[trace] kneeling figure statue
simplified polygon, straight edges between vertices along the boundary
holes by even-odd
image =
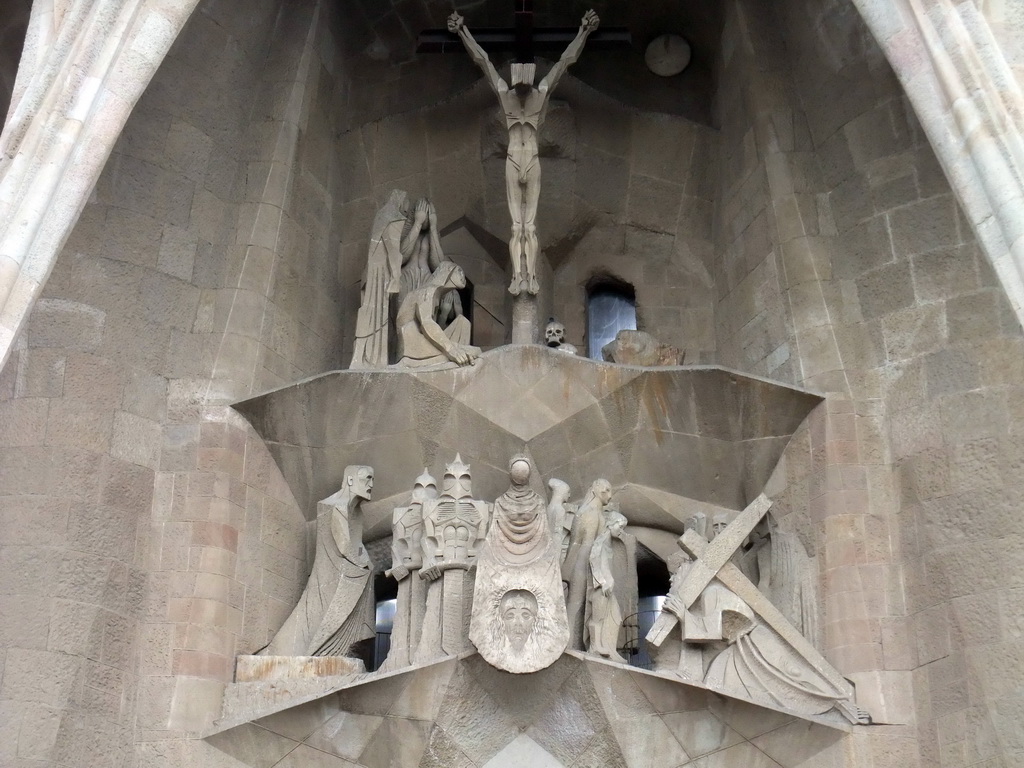
[[[469,345],[471,328],[469,320],[463,314],[457,314],[444,329],[436,319],[439,306],[445,295],[467,286],[463,270],[451,261],[441,263],[424,286],[413,291],[406,296],[398,312],[396,323],[399,334],[399,361],[397,365],[401,367],[426,367],[450,362],[462,366],[472,364],[481,354],[481,348]]]

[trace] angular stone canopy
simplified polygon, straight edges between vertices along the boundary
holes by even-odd
[[[762,490],[792,434],[822,398],[810,392],[713,366],[645,368],[623,366],[576,357],[537,346],[508,346],[486,353],[474,367],[427,370],[333,371],[235,404],[263,437],[302,508],[311,515],[315,502],[339,487],[346,464],[368,464],[376,468],[374,502],[365,506],[368,538],[386,531],[394,504],[407,494],[424,467],[439,469],[458,453],[472,466],[475,496],[493,499],[507,487],[507,461],[521,451],[532,457],[545,481],[555,476],[569,483],[577,500],[595,478],[606,477],[631,504],[626,511],[632,524],[671,527],[683,517],[673,514],[673,498],[683,497],[738,510]]]
[[[206,741],[248,766],[349,768],[470,768],[505,765],[503,755],[513,741],[528,754],[548,760],[535,765],[587,768],[726,768],[792,768],[827,764],[848,726],[818,718],[811,719],[726,697],[674,677],[604,661],[572,651],[544,671],[518,676],[492,668],[474,653],[391,674],[372,674],[344,679],[312,700],[280,700],[275,710],[244,714],[228,710]]]

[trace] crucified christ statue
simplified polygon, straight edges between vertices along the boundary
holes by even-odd
[[[465,26],[463,17],[455,11],[448,19],[448,29],[459,36],[472,59],[483,71],[488,82],[499,98],[509,133],[509,143],[506,164],[506,188],[512,223],[512,232],[509,246],[513,269],[509,292],[517,296],[524,290],[535,296],[539,290],[536,272],[536,262],[539,249],[536,224],[541,172],[538,151],[537,133],[545,116],[550,94],[570,65],[576,62],[589,35],[598,28],[599,18],[591,9],[584,15],[578,34],[538,86],[534,85],[536,65],[532,63],[511,63],[511,86],[500,76],[485,52]]]

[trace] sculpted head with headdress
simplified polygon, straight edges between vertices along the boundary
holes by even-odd
[[[442,494],[448,497],[458,499],[472,497],[472,486],[469,466],[462,461],[460,454],[457,454],[454,461],[446,466],[445,472],[442,484]]]

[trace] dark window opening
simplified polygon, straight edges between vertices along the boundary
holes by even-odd
[[[616,334],[621,330],[637,330],[635,289],[629,284],[611,277],[604,277],[594,280],[587,288],[587,330],[588,356],[593,359],[602,359],[602,347],[615,339]]]
[[[670,576],[666,564],[643,544],[637,543],[637,564],[638,608],[635,616],[625,618],[623,624],[625,631],[625,645],[620,651],[631,666],[647,669],[653,668],[653,662],[645,638],[660,612],[670,588]]]
[[[397,602],[398,584],[394,579],[389,577],[381,570],[374,574],[374,582],[376,634],[372,641],[367,641],[367,646],[361,656],[368,671],[374,671],[380,668],[387,656],[390,649],[390,642]],[[386,541],[388,545],[386,549],[387,562],[382,569],[390,568],[390,536]],[[374,554],[383,554],[381,551]]]

